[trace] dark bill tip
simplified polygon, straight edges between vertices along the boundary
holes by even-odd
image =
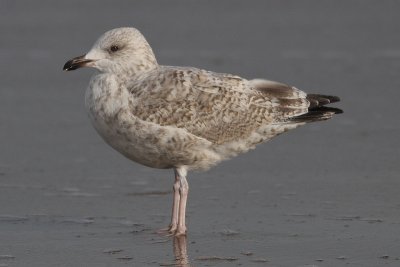
[[[69,71],[73,70],[86,66],[86,64],[92,61],[92,60],[83,58],[86,55],[83,55],[72,59],[68,61],[64,64],[63,69],[65,71]]]

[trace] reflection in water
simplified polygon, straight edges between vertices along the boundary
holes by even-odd
[[[187,253],[187,243],[186,236],[175,236],[177,237],[173,237],[173,247],[175,259],[175,266],[186,267],[190,267],[190,265]]]

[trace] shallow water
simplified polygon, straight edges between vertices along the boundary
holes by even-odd
[[[0,116],[0,266],[301,266],[400,266],[400,164],[399,127],[396,102],[400,95],[398,70],[400,66],[399,3],[391,1],[336,1],[331,3],[316,1],[215,1],[211,2],[147,1],[133,3],[129,1],[15,1],[0,1]],[[169,223],[173,171],[149,169],[130,162],[105,145],[89,124],[84,108],[83,93],[93,70],[84,70],[67,73],[60,71],[65,61],[88,50],[96,38],[105,30],[130,24],[141,29],[151,44],[161,64],[176,65],[191,65],[216,71],[234,73],[248,78],[262,77],[289,83],[309,92],[339,95],[343,101],[337,105],[346,112],[328,122],[309,125],[281,136],[249,153],[222,164],[205,173],[189,173],[188,236],[180,239],[158,236],[155,232]]]

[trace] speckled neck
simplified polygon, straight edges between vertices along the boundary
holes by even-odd
[[[118,80],[123,81],[134,79],[148,72],[158,68],[159,66],[155,57],[150,47],[146,47],[145,49],[136,51],[131,59],[134,58],[134,60],[132,60],[127,64],[120,64],[116,65],[114,70],[111,73],[118,77]]]

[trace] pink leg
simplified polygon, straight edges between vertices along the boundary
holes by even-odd
[[[185,167],[174,168],[175,176],[175,180],[173,188],[174,194],[172,211],[171,222],[168,228],[162,229],[157,232],[163,234],[168,233],[172,235],[179,236],[186,235],[186,229],[187,231],[185,220],[186,209],[186,205],[188,194],[189,187],[186,179],[187,171]]]
[[[175,181],[173,187],[174,196],[173,199],[173,204],[172,211],[171,222],[168,230],[169,230],[170,233],[174,233],[176,231],[178,224],[178,219],[179,209],[180,195],[179,191],[180,185],[179,176],[176,170],[177,169],[174,169],[175,177]]]
[[[185,221],[186,211],[186,204],[188,195],[189,187],[186,177],[187,172],[185,168],[179,168],[175,171],[177,171],[180,184],[179,192],[180,196],[179,209],[178,220],[178,224],[177,229],[175,233],[176,236],[185,235],[186,235],[186,230],[187,230]]]
[[[173,204],[172,208],[171,221],[170,225],[166,228],[161,229],[157,231],[157,233],[165,235],[165,234],[170,235],[168,234],[174,235],[176,231],[178,225],[179,217],[179,209],[180,195],[179,191],[180,185],[179,176],[176,169],[174,169],[175,177],[175,181],[173,187]]]

